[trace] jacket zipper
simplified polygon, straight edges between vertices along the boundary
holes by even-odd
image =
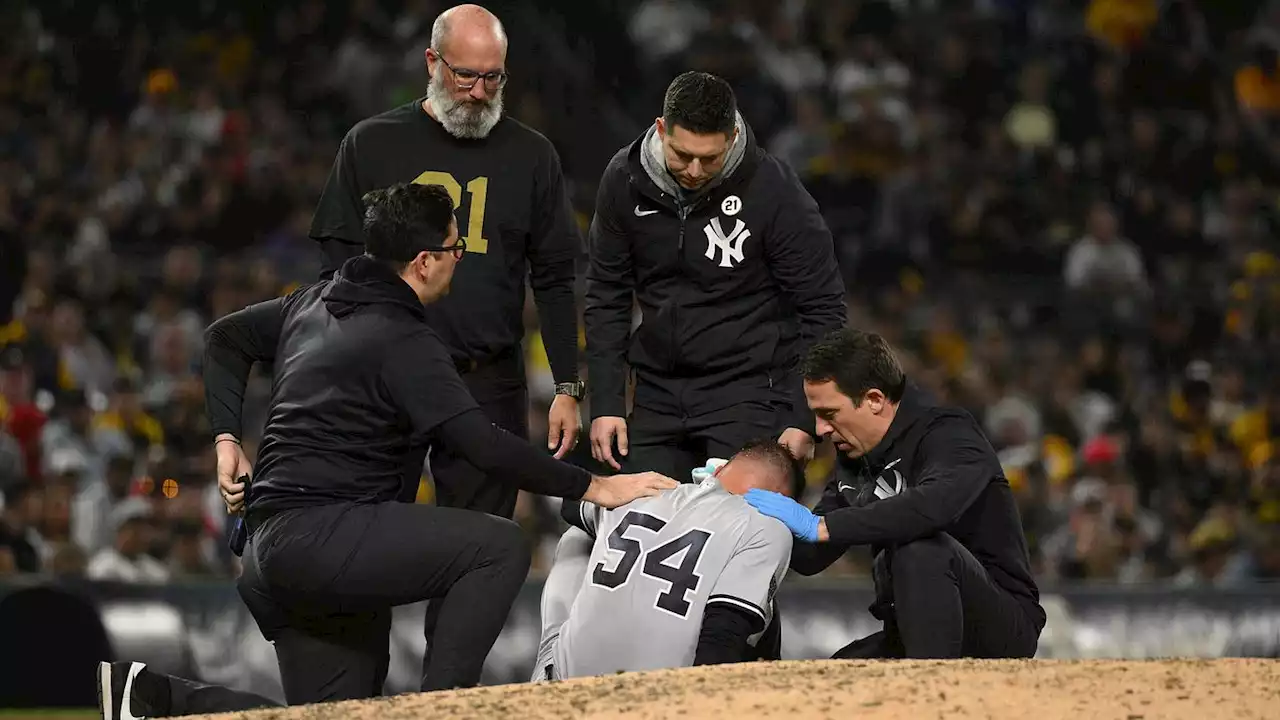
[[[677,253],[677,261],[681,281],[673,298],[672,309],[671,335],[669,346],[671,350],[670,370],[674,370],[679,360],[679,320],[680,298],[685,289],[688,279],[683,253],[685,241],[686,223],[690,210],[689,206],[682,204],[677,200],[677,214],[679,222]]]

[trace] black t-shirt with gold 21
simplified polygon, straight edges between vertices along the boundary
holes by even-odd
[[[427,308],[429,322],[449,347],[455,360],[483,360],[521,346],[526,272],[541,310],[544,344],[557,382],[576,380],[577,329],[573,290],[575,262],[581,246],[558,155],[545,136],[512,118],[503,117],[485,139],[460,139],[452,136],[424,110],[420,99],[358,122],[343,139],[313,218],[309,236],[323,244],[325,260],[322,278],[327,280],[345,259],[363,252],[361,196],[366,192],[404,181],[443,185],[454,197],[460,234],[466,245],[466,255],[456,268],[449,295]]]

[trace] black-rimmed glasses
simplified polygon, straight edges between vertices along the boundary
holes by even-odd
[[[509,78],[509,74],[504,70],[495,70],[482,73],[471,69],[452,66],[439,52],[433,49],[436,56],[454,75],[459,89],[470,90],[479,81],[483,80],[486,91],[490,93],[495,93],[503,87]]]
[[[466,242],[462,238],[458,238],[455,245],[447,246],[433,246],[422,249],[428,252],[445,252],[452,253],[456,259],[461,260],[465,254],[466,248]]]

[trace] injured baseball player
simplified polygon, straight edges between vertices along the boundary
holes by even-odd
[[[793,537],[782,523],[758,513],[740,497],[753,487],[792,495],[803,486],[803,472],[786,448],[771,440],[749,443],[727,460],[713,459],[694,471],[694,482],[609,510],[581,501],[564,501],[561,514],[571,526],[560,539],[541,599],[542,636],[532,678],[533,682],[634,671],[747,661],[758,657],[758,645],[775,616],[774,595],[788,568]]]

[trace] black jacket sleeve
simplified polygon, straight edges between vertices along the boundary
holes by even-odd
[[[530,285],[538,312],[543,343],[554,380],[558,383],[577,381],[578,377],[578,327],[575,291],[576,261],[582,246],[558,155],[548,142],[547,151],[537,172],[533,213],[533,225],[528,252]]]
[[[463,382],[443,345],[433,333],[426,331],[398,342],[398,347],[387,355],[381,372],[388,396],[395,399],[416,441],[442,443],[489,476],[518,485],[522,489],[541,494],[577,499],[585,493],[591,481],[589,472],[553,458],[529,443],[494,425],[483,413]]]
[[[749,644],[748,639],[758,618],[744,610],[727,604],[714,604],[706,607],[695,653],[694,666],[703,665],[744,662],[748,659]]]
[[[821,543],[797,542],[793,543],[790,564],[792,570],[803,576],[811,576],[822,572],[842,556],[849,549],[848,545],[833,542]],[[842,472],[841,466],[837,463],[837,470],[824,489],[823,494],[813,511],[815,515],[826,516],[847,504],[838,489]]]
[[[589,487],[592,477],[587,471],[551,457],[524,440],[495,425],[477,408],[451,418],[443,423],[436,432],[440,442],[491,478],[499,478],[517,485],[520,489],[539,494],[564,498],[566,505],[575,505]]]
[[[627,351],[631,332],[634,280],[630,243],[622,229],[612,189],[622,168],[610,165],[600,183],[595,210],[588,237],[588,265],[585,281],[585,299],[584,318],[587,347],[588,376],[592,385],[590,392],[592,419],[605,416],[626,417]]]
[[[341,142],[312,219],[309,235],[322,246],[322,263],[321,280],[329,280],[344,260],[363,253],[363,194],[357,174],[356,156],[358,139],[357,128],[352,128]]]
[[[594,539],[595,536],[595,523],[599,509],[593,504],[586,501],[578,501],[567,499],[561,503],[560,514],[561,518],[568,524],[582,530]]]
[[[918,482],[897,495],[859,507],[849,507],[832,511],[824,516],[831,544],[842,546],[877,544],[898,545],[937,533],[953,523],[962,515],[999,473],[999,463],[992,448],[973,421],[956,415],[944,415],[931,420],[917,452]]]
[[[241,439],[244,394],[254,362],[269,362],[274,359],[284,320],[284,309],[287,298],[276,298],[271,300],[254,304],[216,320],[205,330],[202,371],[208,417],[214,437],[225,432]]]
[[[775,161],[783,177],[778,186],[785,194],[778,204],[778,210],[767,238],[769,266],[774,280],[788,297],[800,325],[800,358],[804,357],[812,343],[846,324],[845,288],[836,260],[833,237],[824,220],[817,204],[790,167],[783,163]],[[802,380],[798,372],[789,379],[787,388],[793,403],[788,425],[815,435],[815,422],[804,396]]]

